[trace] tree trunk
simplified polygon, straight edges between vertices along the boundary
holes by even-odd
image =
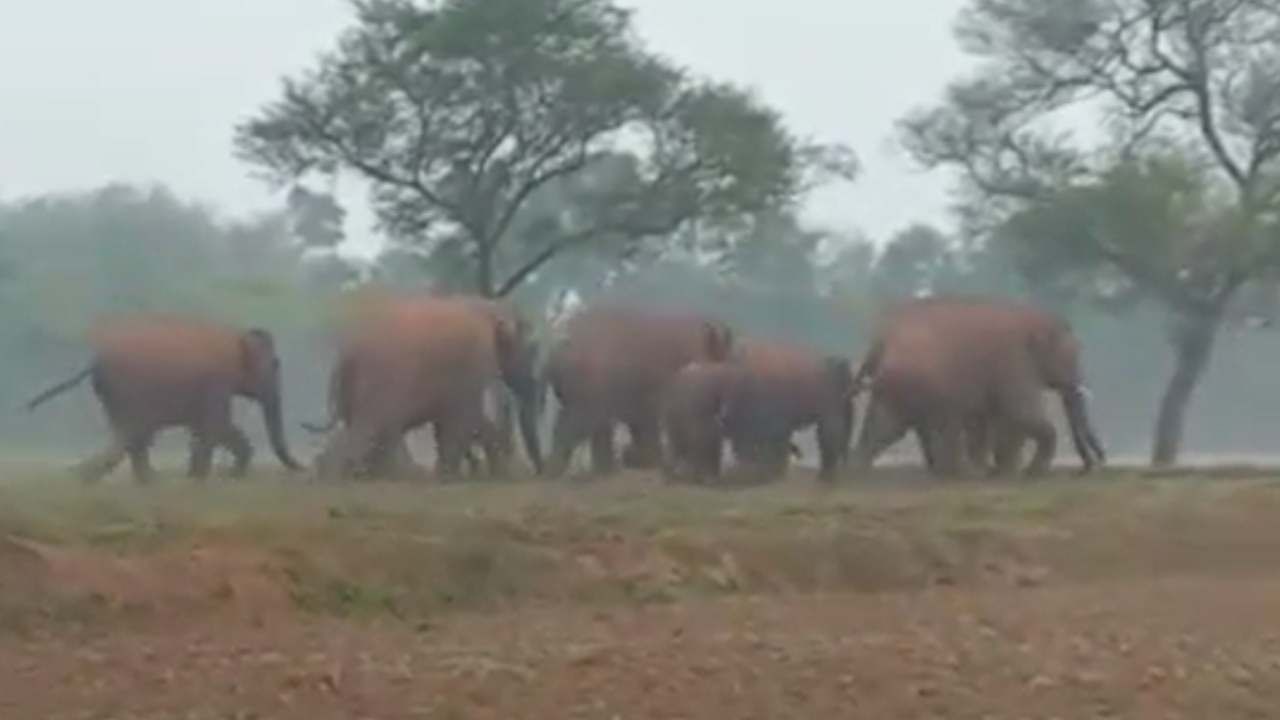
[[[493,269],[493,253],[491,248],[482,245],[478,247],[477,260],[477,290],[480,296],[486,298],[492,298],[494,294]]]
[[[1180,318],[1170,337],[1175,353],[1175,368],[1162,398],[1156,423],[1151,461],[1153,467],[1167,467],[1176,464],[1183,438],[1186,411],[1194,391],[1208,365],[1218,329],[1221,323],[1221,313]]]

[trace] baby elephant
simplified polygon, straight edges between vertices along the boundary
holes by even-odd
[[[670,478],[687,478],[697,482],[720,477],[726,423],[731,399],[746,380],[746,368],[735,363],[696,361],[684,366],[667,385],[662,401],[662,423],[667,447],[666,472]]]
[[[721,476],[724,442],[732,437],[738,462],[754,462],[761,451],[753,445],[760,440],[743,429],[752,409],[776,416],[778,408],[761,406],[759,395],[760,380],[745,363],[732,361],[719,362],[695,361],[684,366],[666,387],[663,397],[661,417],[667,449],[665,472],[671,479],[686,479],[696,482],[717,481]],[[791,424],[787,423],[783,435],[787,454],[799,458],[800,450],[790,439]]]

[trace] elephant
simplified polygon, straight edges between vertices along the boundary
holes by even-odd
[[[680,369],[662,393],[661,424],[666,443],[666,473],[672,480],[686,474],[696,481],[720,478],[727,415],[731,398],[746,380],[746,368],[740,363],[694,361]]]
[[[354,461],[353,475],[375,478],[424,479],[428,474],[426,468],[416,462],[409,449],[406,434],[402,433],[396,438],[390,439],[376,445],[367,452],[362,460]],[[325,424],[302,422],[302,427],[312,433],[319,434],[330,433],[341,421],[345,423],[350,416],[347,394],[351,385],[350,373],[354,367],[358,344],[348,343],[341,348],[330,377],[329,397],[331,416]],[[477,475],[480,469],[480,460],[475,454],[473,445],[468,445],[462,459],[466,462],[470,474]],[[433,425],[437,449],[441,442],[440,424]],[[503,455],[509,455],[510,447],[506,445]],[[481,440],[479,432],[475,439]]]
[[[871,389],[871,399],[855,453],[857,467],[867,469],[877,455],[911,429],[916,430],[931,468],[938,473],[966,475],[972,470],[964,443],[968,432],[969,452],[986,453],[983,426],[998,428],[997,470],[1004,472],[1016,460],[1022,440],[1028,436],[1035,441],[1036,452],[1026,471],[1030,476],[1046,472],[1056,446],[1056,431],[1044,412],[1042,392],[1047,388],[1059,393],[1085,473],[1105,460],[1105,453],[1088,418],[1079,359],[1079,344],[1068,324],[1056,315],[1025,304],[1003,300],[961,297],[939,297],[905,302],[887,313],[855,378],[857,385]]]
[[[669,479],[677,479],[686,476],[695,481],[720,480],[723,450],[734,399],[742,395],[749,380],[747,367],[742,363],[695,361],[684,366],[668,384],[663,394],[661,422],[667,453],[664,470]],[[800,450],[794,443],[788,442],[788,450],[793,457],[800,457]]]
[[[472,443],[479,439],[495,475],[506,469],[503,447],[493,420],[484,413],[501,381],[517,399],[519,425],[531,463],[540,471],[542,460],[536,425],[540,393],[533,367],[536,349],[527,326],[516,314],[493,300],[452,296],[385,297],[371,303],[344,334],[330,383],[330,428],[340,421],[343,427],[331,437],[317,464],[317,477],[329,481],[362,462],[409,458],[403,435],[424,424],[434,423],[438,445],[438,471],[452,477]]]
[[[246,474],[253,450],[244,433],[232,423],[231,408],[233,395],[256,400],[260,405],[272,449],[281,463],[291,470],[303,469],[289,451],[282,419],[281,367],[272,334],[262,328],[238,329],[199,319],[165,315],[135,315],[104,323],[89,334],[94,357],[85,369],[27,402],[28,412],[88,379],[108,419],[113,436],[112,445],[80,466],[82,478],[91,483],[104,477],[128,455],[136,482],[147,483],[154,477],[148,453],[156,432],[172,426],[186,427],[192,436],[188,474],[197,479],[208,478],[215,447],[224,446],[234,455],[233,476]]]
[[[785,474],[790,455],[796,454],[791,439],[794,433],[811,427],[815,429],[820,458],[819,479],[830,482],[839,467],[847,458],[853,427],[855,386],[852,365],[848,358],[833,355],[825,356],[785,343],[756,340],[742,343],[733,362],[741,365],[744,372],[741,380],[733,385],[723,416],[723,425],[737,459],[769,477]]]
[[[585,439],[590,438],[592,467],[595,474],[608,474],[614,470],[613,434],[616,423],[625,425],[631,434],[631,446],[622,455],[624,466],[640,469],[657,468],[662,458],[659,422],[661,395],[667,383],[688,363],[699,360],[714,361],[726,359],[733,345],[733,331],[719,320],[696,313],[639,309],[614,305],[599,305],[584,310],[567,320],[563,337],[550,352],[545,376],[560,405],[554,424],[552,451],[548,461],[547,475],[558,478],[566,471],[574,451]]]

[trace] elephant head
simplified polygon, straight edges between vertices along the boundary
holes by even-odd
[[[1059,321],[1030,335],[1030,350],[1046,385],[1059,393],[1075,447],[1087,473],[1095,464],[1106,463],[1105,450],[1098,439],[1089,418],[1086,401],[1087,391],[1082,381],[1082,373],[1079,360],[1080,343],[1066,323]]]
[[[545,392],[545,383],[535,370],[539,346],[532,336],[531,330],[523,318],[517,318],[513,321],[497,323],[496,344],[500,369],[505,382],[516,399],[518,423],[526,451],[536,472],[542,473],[543,461],[538,433],[538,421],[541,416]]]
[[[280,362],[272,335],[266,330],[254,328],[246,331],[240,338],[241,363],[237,394],[255,400],[260,404],[271,448],[283,465],[294,470],[299,470],[303,467],[293,458],[289,450],[283,427],[282,395],[280,373]]]

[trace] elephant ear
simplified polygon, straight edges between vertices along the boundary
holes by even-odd
[[[539,347],[533,336],[532,325],[521,315],[514,313],[502,316],[495,324],[494,329],[495,346],[499,356],[499,363],[504,374],[512,374],[517,368],[524,367],[532,368],[536,360]]]
[[[1077,362],[1078,352],[1078,344],[1072,331],[1065,322],[1059,321],[1036,329],[1028,336],[1028,344],[1032,357],[1044,380],[1050,387],[1076,386],[1079,381],[1078,377],[1079,373]]]
[[[243,362],[247,371],[256,371],[265,359],[270,358],[277,365],[279,360],[276,355],[274,338],[270,332],[264,329],[255,327],[249,329],[242,334],[240,342]]]
[[[261,382],[279,372],[280,362],[275,350],[275,342],[271,333],[261,328],[250,328],[239,337],[241,382],[243,386],[257,391]]]

